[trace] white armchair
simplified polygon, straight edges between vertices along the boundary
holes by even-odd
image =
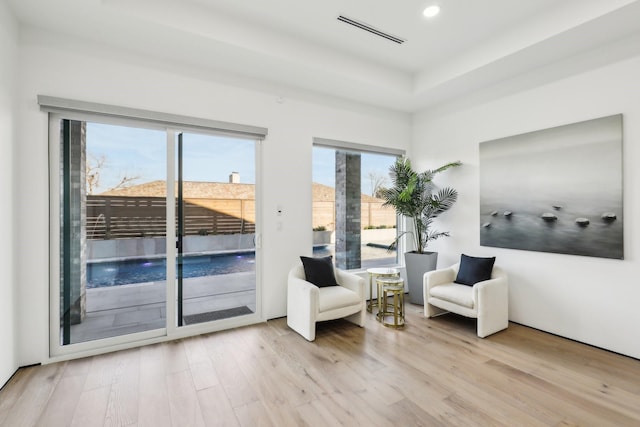
[[[472,318],[477,318],[477,336],[483,338],[508,327],[508,284],[506,271],[494,265],[491,275],[491,279],[476,283],[472,286],[454,283],[457,276],[460,264],[458,263],[448,268],[435,270],[425,273],[423,283],[425,303],[424,308],[424,315],[429,318],[445,312],[451,312]]]
[[[288,276],[287,311],[287,325],[309,341],[314,341],[316,334],[316,322],[343,318],[363,328],[365,321],[366,310],[365,297],[365,280],[357,275],[334,269],[335,276],[338,286],[319,287],[305,280],[305,272],[302,264],[291,269]]]

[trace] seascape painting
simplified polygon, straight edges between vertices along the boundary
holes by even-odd
[[[611,116],[480,143],[480,244],[484,246],[619,259],[624,257],[623,232],[622,138],[622,114]]]

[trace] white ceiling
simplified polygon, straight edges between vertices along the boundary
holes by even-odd
[[[206,72],[230,74],[279,87],[334,96],[371,105],[403,111],[416,111],[507,81],[515,82],[524,75],[540,69],[549,80],[566,71],[572,58],[586,66],[588,53],[611,51],[608,60],[640,53],[640,0],[322,0],[89,0],[7,0],[24,28],[39,28],[97,42],[154,58],[179,62]],[[338,15],[346,15],[408,41],[400,45],[339,22]],[[438,2],[442,13],[433,19],[424,18],[421,13],[425,6]],[[554,72],[552,64],[563,64]],[[590,59],[593,67],[599,60]],[[604,59],[600,53],[592,57]]]

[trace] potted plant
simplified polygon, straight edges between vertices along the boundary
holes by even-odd
[[[438,189],[433,182],[433,176],[450,168],[460,166],[461,162],[457,161],[446,164],[434,170],[429,170],[419,173],[413,170],[410,160],[405,157],[400,157],[390,168],[390,175],[392,186],[381,190],[381,198],[385,201],[384,205],[393,207],[397,213],[411,220],[412,225],[410,229],[398,235],[395,241],[391,244],[390,249],[395,249],[400,238],[406,234],[412,236],[414,250],[405,253],[405,261],[409,291],[409,299],[411,303],[424,304],[423,295],[423,276],[425,272],[436,269],[437,261],[437,252],[426,252],[428,243],[441,237],[449,236],[449,232],[440,232],[432,228],[434,219],[444,212],[450,209],[457,199],[457,190],[447,187]]]
[[[322,225],[313,228],[313,246],[323,246],[327,245],[331,243],[331,239],[332,231],[327,229],[327,227]]]

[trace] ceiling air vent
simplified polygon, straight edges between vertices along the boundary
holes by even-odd
[[[404,43],[406,40],[390,34],[386,33],[367,24],[341,15],[336,18],[340,21],[371,33],[378,36],[394,42],[400,44]]]

